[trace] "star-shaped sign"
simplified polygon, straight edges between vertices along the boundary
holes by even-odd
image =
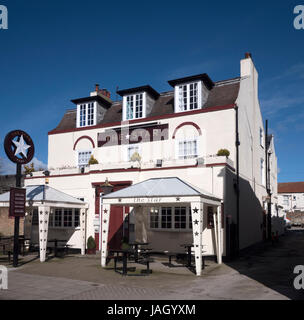
[[[23,154],[26,159],[27,157],[27,151],[31,146],[26,144],[26,141],[25,143],[24,139],[22,134],[19,141],[14,141],[13,139],[13,142],[17,148],[15,152],[15,156],[17,156],[19,154]]]
[[[195,225],[198,225],[199,221],[196,219],[194,222]]]
[[[199,209],[198,211],[198,208],[195,207],[193,210],[194,213],[198,213]]]

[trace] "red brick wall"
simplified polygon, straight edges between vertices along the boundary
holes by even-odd
[[[10,236],[14,235],[14,219],[9,218],[8,215],[8,208],[0,208],[0,236]],[[22,235],[24,234],[24,219],[22,218],[20,219],[19,234]]]

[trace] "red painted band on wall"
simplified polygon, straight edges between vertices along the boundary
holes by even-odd
[[[229,104],[231,105],[220,106],[210,107],[203,109],[189,111],[177,113],[167,114],[168,115],[155,116],[139,119],[129,120],[128,123],[131,124],[136,123],[153,121],[158,120],[167,119],[184,116],[196,114],[212,112],[226,110],[235,108],[235,104]],[[52,130],[48,132],[48,135],[60,134],[65,133],[81,131],[90,130],[109,127],[118,126],[122,125],[123,121],[118,121],[110,123],[104,124],[103,124],[87,127],[76,128],[59,130]]]
[[[93,148],[95,148],[95,144],[92,138],[88,136],[83,136],[79,138],[78,138],[75,143],[73,149],[74,150],[76,150],[76,147],[79,141],[85,139],[89,140],[92,144]]]
[[[196,128],[200,136],[201,134],[202,136],[202,132],[199,126],[193,122],[183,122],[183,123],[176,127],[176,128],[173,134],[172,139],[175,139],[176,134],[178,130],[184,126],[189,125],[190,125]]]

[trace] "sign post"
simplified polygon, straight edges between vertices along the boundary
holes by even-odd
[[[34,153],[34,144],[30,136],[25,132],[21,130],[15,130],[8,133],[5,138],[4,145],[5,150],[6,154],[10,160],[16,164],[16,188],[12,188],[10,195],[10,204],[9,215],[14,217],[14,238],[13,261],[13,266],[16,267],[18,266],[19,243],[19,231],[20,217],[24,217],[25,213],[25,202],[26,200],[25,189],[21,189],[22,169],[22,165],[29,163],[33,159]]]

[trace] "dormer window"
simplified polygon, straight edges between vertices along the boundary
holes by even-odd
[[[129,120],[142,118],[144,113],[144,93],[138,93],[140,94],[129,95],[125,97],[124,96],[124,101],[125,119],[123,120]]]
[[[199,105],[199,101],[201,100],[199,87],[200,89],[200,84],[202,83],[198,82],[193,82],[195,83],[190,83],[178,86],[178,110],[181,111],[186,111],[191,110],[198,109]]]
[[[89,102],[87,103],[83,103],[79,105],[77,105],[77,127],[83,127],[96,125],[96,103],[94,102]]]
[[[151,111],[153,106],[155,102],[159,96],[159,93],[150,86],[148,85],[143,86],[129,89],[117,91],[117,93],[123,97],[123,108],[122,106],[123,115],[122,120],[124,121],[144,118],[148,116]]]
[[[89,97],[80,98],[71,100],[77,107],[77,111],[76,126],[77,128],[94,126],[102,121],[107,110],[111,107],[113,102],[110,98],[110,93],[106,89],[100,90],[98,85],[96,85],[96,91],[90,93]]]
[[[171,86],[174,87],[174,106],[175,112],[183,112],[201,109],[204,105],[208,99],[209,91],[213,88],[214,84],[207,74],[201,74],[197,75],[168,81]]]

